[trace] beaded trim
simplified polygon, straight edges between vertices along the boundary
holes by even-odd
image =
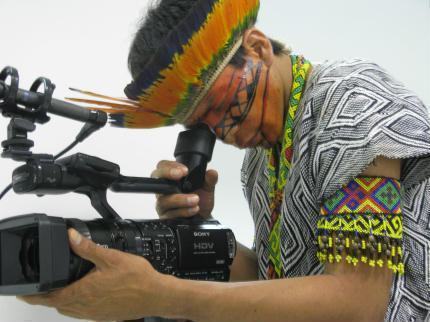
[[[360,261],[373,267],[377,266],[381,267],[385,265],[395,273],[404,274],[404,266],[402,262],[402,237],[403,227],[402,222],[400,184],[398,180],[381,177],[358,177],[351,181],[323,203],[320,209],[320,218],[317,223],[318,231],[317,243],[318,247],[317,257],[322,262],[339,262],[344,259],[350,264],[357,265]]]
[[[281,153],[278,160],[275,152],[276,146],[266,151],[268,163],[267,167],[269,176],[269,184],[270,188],[269,192],[271,217],[269,241],[268,249],[269,253],[269,262],[267,276],[271,279],[283,277],[281,255],[281,209],[284,192],[284,188],[287,182],[293,154],[293,125],[296,113],[298,109],[308,74],[311,69],[311,63],[302,56],[291,55],[292,71],[292,86],[288,106],[281,149]]]

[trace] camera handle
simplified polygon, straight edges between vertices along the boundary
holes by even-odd
[[[90,185],[79,188],[75,192],[86,194],[90,199],[92,205],[104,219],[122,219],[109,205],[106,198],[106,191],[107,187],[116,192],[151,193],[169,194],[183,192],[188,193],[197,190],[203,186],[205,178],[207,163],[211,160],[215,142],[216,136],[206,124],[197,124],[197,125],[179,134],[174,154],[177,161],[187,166],[189,170],[188,175],[178,182],[165,179],[134,177],[127,177],[119,174],[120,169],[118,165],[91,156],[91,160],[87,159],[86,166],[90,165],[91,169],[97,169],[97,175],[98,177],[91,180],[92,173],[87,171],[79,175],[82,177],[88,178],[92,181]],[[103,173],[107,180],[103,185]],[[80,167],[75,164],[75,169]]]
[[[188,193],[203,187],[207,164],[211,159],[216,137],[207,125],[200,124],[179,134],[175,151],[176,160],[187,166],[189,170],[188,175],[179,181],[175,181],[164,179],[136,177],[129,177],[121,175],[119,165],[100,158],[79,153],[56,160],[51,156],[45,155],[27,160],[26,164],[14,170],[12,178],[12,183],[15,193],[22,194],[51,195],[73,192],[83,194],[89,197],[92,205],[105,220],[121,220],[121,218],[108,203],[106,196],[108,189],[118,192],[152,193],[167,194],[184,192]]]
[[[185,131],[181,132],[178,136],[177,142],[174,153],[177,162],[184,164],[188,169],[188,174],[178,182],[170,180],[164,179],[129,177],[122,176],[110,185],[111,190],[117,192],[128,192],[149,193],[170,194],[183,192],[189,193],[202,187],[205,179],[207,164],[211,160],[216,139],[216,137],[212,130],[205,124],[200,123]]]
[[[79,154],[58,161],[68,164],[69,173],[79,171],[79,176],[85,179],[89,184],[76,189],[75,192],[82,193],[89,197],[92,205],[104,219],[110,219],[117,220],[122,218],[109,205],[106,198],[106,191],[108,187],[115,192],[151,193],[168,194],[184,192],[187,193],[197,190],[203,186],[205,178],[207,163],[211,160],[216,138],[215,135],[206,124],[198,124],[190,129],[180,133],[178,137],[174,155],[177,161],[187,166],[189,170],[188,175],[178,182],[165,179],[134,177],[123,176],[119,174],[120,170],[119,165],[100,159]]]
[[[124,177],[120,178],[110,186],[110,189],[116,192],[130,192],[151,193],[170,194],[183,192],[188,193],[196,190],[202,187],[204,183],[207,165],[211,160],[216,139],[216,137],[212,130],[205,124],[200,123],[187,130],[179,133],[174,153],[177,162],[184,164],[188,169],[188,174],[178,182],[165,179],[142,178],[132,177]]]

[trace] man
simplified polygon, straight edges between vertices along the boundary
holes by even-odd
[[[427,109],[418,99],[375,64],[358,60],[312,64],[302,57],[291,55],[253,26],[258,12],[258,1],[243,0],[209,1],[164,1],[149,12],[131,47],[129,61],[133,81],[125,91],[130,100],[108,109],[116,125],[130,127],[152,127],[180,123],[189,126],[199,122],[207,123],[225,143],[248,149],[242,172],[244,188],[256,226],[255,249],[251,250],[241,245],[231,268],[231,283],[214,283],[181,280],[157,273],[145,259],[111,250],[101,249],[71,230],[70,235],[72,248],[79,255],[95,263],[97,269],[67,288],[42,296],[24,297],[29,303],[53,306],[65,315],[100,320],[122,320],[153,316],[190,319],[196,321],[382,321],[398,321],[410,317],[419,321],[428,318],[430,309],[428,262],[430,195],[430,123]],[[213,207],[217,172],[208,171],[205,186],[194,194],[158,196],[157,209],[161,218],[186,217],[198,214],[209,217]],[[179,180],[188,170],[175,162],[161,161],[152,176]]]

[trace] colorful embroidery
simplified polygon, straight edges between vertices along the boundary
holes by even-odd
[[[404,267],[402,261],[402,214],[401,209],[400,182],[394,179],[375,177],[360,177],[353,180],[339,190],[331,197],[325,201],[320,209],[321,217],[318,222],[318,257],[321,262],[339,262],[343,259],[356,266],[359,261],[370,265],[382,267],[385,265],[395,272],[404,273]]]
[[[269,194],[271,201],[270,207],[271,217],[269,244],[268,250],[270,263],[269,262],[268,273],[269,278],[279,278],[283,276],[282,268],[280,243],[281,219],[280,215],[283,196],[283,191],[288,179],[288,175],[291,167],[291,163],[293,152],[293,133],[292,129],[296,112],[298,108],[308,73],[311,67],[310,62],[306,60],[301,56],[297,56],[291,55],[293,80],[284,130],[284,135],[281,150],[281,154],[277,160],[275,147],[267,151],[269,180],[270,189]]]

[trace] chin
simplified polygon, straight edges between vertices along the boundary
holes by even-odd
[[[272,143],[265,140],[263,140],[263,142],[261,144],[262,147],[266,149],[269,149],[275,146],[275,143]]]
[[[257,141],[251,141],[243,143],[237,142],[228,143],[240,149],[254,148],[261,147],[267,149],[271,148],[276,144],[270,142],[262,138]]]
[[[270,148],[275,145],[276,142],[271,143],[261,132],[257,132],[255,135],[248,139],[234,138],[232,138],[231,142],[224,141],[224,142],[232,145],[240,149],[253,148],[260,147],[267,148],[265,149]]]

